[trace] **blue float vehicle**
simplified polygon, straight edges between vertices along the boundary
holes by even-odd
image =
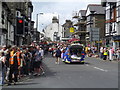
[[[85,55],[84,48],[81,44],[71,44],[67,49],[63,55],[63,62],[68,63],[77,62],[85,64],[84,63]]]

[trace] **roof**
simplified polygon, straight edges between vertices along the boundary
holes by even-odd
[[[88,10],[88,7],[91,12],[93,11],[95,15],[96,14],[105,14],[105,8],[101,6],[103,5],[98,4],[89,4],[87,8]]]
[[[79,12],[81,15],[82,16],[86,16],[86,10],[80,10]]]

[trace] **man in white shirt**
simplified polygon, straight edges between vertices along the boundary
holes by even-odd
[[[39,50],[43,59],[44,56],[44,51],[41,47],[40,50]]]

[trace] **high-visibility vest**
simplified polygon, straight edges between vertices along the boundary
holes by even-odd
[[[11,51],[10,53],[10,57],[9,62],[11,65],[14,64],[14,51]]]
[[[104,55],[108,55],[108,53],[106,52],[104,52]]]
[[[16,54],[18,63],[19,66],[21,64],[20,53],[21,52],[17,52]]]

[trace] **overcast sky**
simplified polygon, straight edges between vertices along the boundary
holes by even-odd
[[[73,11],[77,11],[78,12],[80,10],[86,10],[88,4],[100,4],[101,0],[32,0],[33,4],[33,9],[34,7],[33,11],[32,20],[35,21],[36,21],[36,14],[40,13],[44,13],[43,14],[39,14],[39,26],[38,28],[40,32],[42,28],[43,29],[45,26],[50,24],[53,16],[57,16],[58,17],[59,15],[60,24],[66,23],[65,22],[66,18],[67,19],[71,20],[72,19],[72,15]]]

